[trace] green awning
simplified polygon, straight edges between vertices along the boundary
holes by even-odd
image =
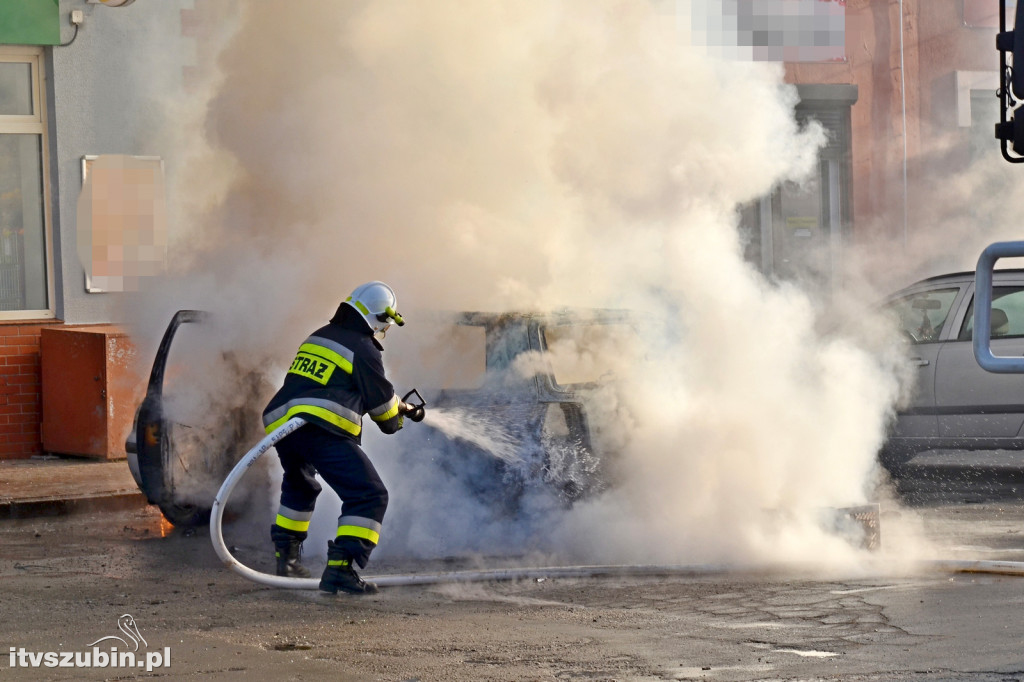
[[[29,45],[56,45],[60,43],[59,0],[0,0],[0,44]]]

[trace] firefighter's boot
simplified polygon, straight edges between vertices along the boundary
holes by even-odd
[[[301,563],[301,553],[302,539],[286,533],[279,532],[275,526],[272,530],[272,538],[274,542],[276,563],[276,575],[295,578],[309,578],[311,574]]]
[[[336,594],[339,590],[354,594],[375,594],[378,590],[376,584],[362,580],[354,569],[351,558],[342,554],[336,547],[333,541],[328,541],[328,563],[320,580],[319,589],[325,592]]]

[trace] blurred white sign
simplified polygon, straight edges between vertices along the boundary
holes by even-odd
[[[695,45],[706,46],[712,55],[741,60],[803,62],[845,61],[845,22],[846,0],[690,0],[692,41]]]

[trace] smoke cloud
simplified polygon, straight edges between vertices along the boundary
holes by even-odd
[[[192,101],[194,125],[178,153],[190,162],[169,180],[180,210],[170,244],[178,272],[144,297],[135,317],[139,329],[159,330],[173,308],[202,307],[215,319],[190,352],[224,351],[243,369],[194,372],[184,401],[194,415],[244,405],[257,414],[269,397],[231,382],[246,369],[262,373],[269,388],[279,381],[301,339],[326,320],[355,284],[379,278],[394,286],[409,325],[390,331],[384,360],[398,389],[441,376],[431,360],[439,339],[417,322],[434,310],[546,310],[569,306],[633,310],[638,334],[606,347],[552,346],[552,351],[608,372],[586,402],[608,487],[570,506],[540,489],[524,491],[514,514],[468,489],[430,418],[387,438],[368,432],[363,442],[393,494],[378,556],[434,557],[467,552],[521,555],[536,552],[571,561],[851,560],[858,550],[817,522],[822,508],[866,503],[886,421],[900,392],[899,341],[883,323],[854,334],[840,325],[824,333],[815,298],[797,285],[770,283],[743,261],[736,207],[811,173],[825,136],[819,125],[798,128],[793,116],[796,94],[777,64],[714,61],[693,48],[676,16],[645,0],[531,2],[265,1],[236,4],[238,25],[209,71],[209,89]],[[317,541],[330,536],[337,509],[324,494],[313,525]],[[514,369],[527,377],[547,360],[527,354]],[[458,466],[499,471],[487,458]]]

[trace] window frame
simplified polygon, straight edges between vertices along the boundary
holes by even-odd
[[[961,342],[973,342],[973,314],[976,297],[972,291],[971,299],[967,303],[966,311],[958,332],[954,340]],[[998,301],[1008,296],[1024,295],[1024,283],[1020,284],[1002,284],[993,286],[992,308],[999,308]],[[992,335],[990,339],[1019,339],[1024,338],[1024,333],[1008,334],[998,336]],[[996,298],[996,293],[1004,289],[1003,294]]]
[[[841,84],[806,83],[795,85],[800,99],[793,113],[801,126],[815,119],[828,131],[828,143],[820,151],[816,173],[820,183],[819,234],[813,236],[823,248],[820,262],[801,262],[793,272],[786,255],[804,257],[799,241],[786,231],[782,213],[782,187],[774,187],[772,192],[742,207],[739,212],[739,228],[744,234],[744,256],[770,278],[783,280],[793,276],[817,275],[824,291],[834,291],[842,287],[840,266],[843,261],[845,244],[851,233],[853,192],[852,107],[858,100],[859,93],[857,85]]]
[[[43,87],[47,77],[44,70],[44,50],[40,47],[0,45],[0,63],[28,63],[31,71],[32,115],[0,115],[0,134],[23,134],[38,135],[40,139],[40,158],[44,255],[46,272],[45,283],[47,308],[0,311],[0,322],[22,320],[55,319],[55,299],[53,241],[50,176],[50,153],[47,110]]]
[[[961,305],[961,301],[964,294],[964,286],[954,282],[938,283],[933,286],[903,292],[887,301],[884,308],[895,316],[898,312],[896,306],[904,301],[909,302],[918,297],[941,294],[947,292],[954,292],[945,315],[940,325],[940,331],[934,338],[928,339],[918,338],[912,334],[903,323],[902,316],[898,316],[900,329],[913,346],[929,344],[943,343],[949,340],[956,340],[962,320],[957,318]],[[908,309],[913,310],[912,304]],[[954,334],[953,329],[958,330]]]

